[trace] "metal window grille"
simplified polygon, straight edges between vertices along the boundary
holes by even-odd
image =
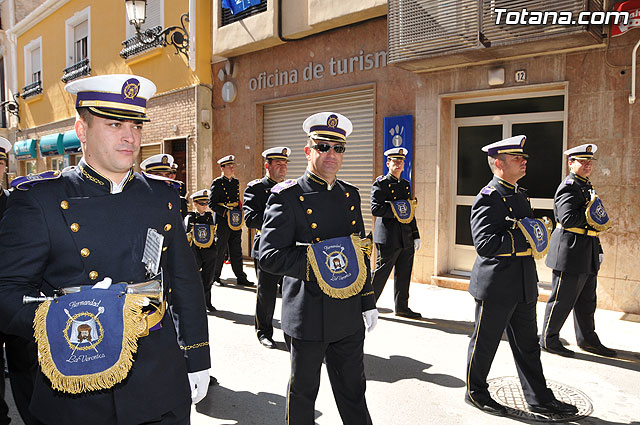
[[[162,45],[164,37],[158,37],[151,43],[147,44],[143,43],[139,40],[137,35],[132,36],[134,37],[129,38],[122,42],[123,48],[120,53],[120,56],[125,59],[129,59],[128,58]],[[163,31],[161,26],[157,26],[151,29],[152,33],[158,34]]]
[[[34,77],[37,73],[38,79],[34,82],[30,84],[29,84],[24,87],[20,96],[24,99],[28,97],[43,93],[42,84],[43,83],[39,80],[40,73],[39,71],[36,73],[34,73]]]
[[[90,59],[86,58],[64,69],[63,74],[61,80],[66,83],[73,80],[86,75],[90,75],[91,70],[89,60]]]
[[[243,20],[243,19],[266,11],[267,9],[267,0],[261,0],[260,4],[252,6],[241,12],[235,15],[231,13],[230,9],[222,8],[222,2],[220,2],[222,20],[221,22],[221,26],[229,25],[229,24]]]
[[[507,45],[572,33],[588,31],[601,36],[602,32],[602,25],[597,26],[548,24],[544,25],[505,25],[503,16],[501,23],[496,24],[496,9],[501,8],[511,11],[520,11],[525,8],[529,11],[571,11],[576,18],[581,11],[603,11],[603,0],[462,0],[458,1],[410,0],[388,0],[388,62],[393,63],[439,55]]]

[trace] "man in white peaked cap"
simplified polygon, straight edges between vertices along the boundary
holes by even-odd
[[[370,276],[369,256],[372,244],[369,239],[368,250],[361,237],[366,239],[358,188],[336,177],[343,160],[347,139],[352,130],[352,123],[346,116],[332,112],[321,112],[308,117],[302,125],[309,139],[304,149],[308,164],[305,174],[296,180],[286,180],[273,187],[265,210],[260,243],[260,266],[269,273],[284,275],[282,286],[282,328],[291,360],[291,372],[287,394],[286,422],[290,424],[313,425],[315,413],[314,405],[319,387],[321,365],[325,364],[343,423],[351,425],[368,425],[372,423],[365,398],[366,384],[363,347],[366,328],[369,332],[376,326],[378,314]],[[340,248],[322,248],[328,245],[334,247],[335,241],[350,254],[346,256]],[[314,248],[323,252],[316,256]],[[346,272],[348,264],[352,267],[351,272]]]
[[[95,425],[172,424],[188,424],[192,405],[206,396],[209,382],[210,357],[206,311],[200,277],[184,231],[177,192],[158,177],[136,173],[133,168],[139,154],[143,123],[148,121],[147,103],[157,88],[151,81],[141,76],[118,74],[91,77],[70,82],[65,89],[76,97],[77,115],[75,129],[82,146],[83,157],[78,165],[59,173],[45,173],[41,176],[17,182],[0,229],[0,331],[33,340],[36,314],[37,303],[23,304],[23,296],[37,297],[42,293],[51,298],[66,288],[109,289],[111,282],[146,282],[156,271],[142,260],[146,250],[162,271],[164,295],[162,302],[145,316],[146,328],[138,334],[134,361],[122,381],[93,382],[92,377],[82,374],[91,372],[91,358],[108,352],[109,348],[96,341],[95,352],[86,352],[84,367],[77,379],[98,385],[101,390],[88,391],[86,386],[77,389],[70,380],[57,381],[56,386],[40,372],[33,394],[31,413],[45,425],[90,423]],[[50,351],[52,356],[70,349],[65,343]],[[120,358],[115,365],[120,371]]]
[[[543,350],[566,357],[574,357],[574,352],[563,346],[560,340],[559,333],[569,314],[573,310],[575,334],[578,346],[588,352],[607,357],[615,357],[618,353],[602,344],[595,330],[595,322],[597,274],[604,257],[599,237],[601,227],[589,219],[587,211],[595,191],[590,178],[595,166],[594,154],[598,150],[597,145],[591,143],[581,145],[568,149],[564,153],[568,158],[569,175],[561,182],[554,196],[554,215],[558,224],[551,237],[549,250],[546,260],[546,265],[553,269],[552,284],[552,292],[547,302],[540,340],[540,344]]]

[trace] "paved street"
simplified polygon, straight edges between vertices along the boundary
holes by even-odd
[[[396,318],[392,311],[393,282],[389,281],[378,306],[382,314],[376,329],[368,335],[365,344],[365,358],[368,383],[367,400],[374,424],[382,425],[471,424],[493,424],[523,422],[486,415],[463,403],[467,344],[473,325],[473,300],[466,292],[440,288],[430,285],[412,284],[410,307],[427,317],[420,321]],[[213,288],[213,303],[219,312],[209,317],[210,337],[212,348],[212,373],[220,382],[197,407],[192,417],[193,425],[267,425],[284,423],[285,395],[289,373],[289,361],[278,322],[275,336],[279,350],[268,350],[259,345],[253,329],[253,316],[255,305],[255,289],[230,286]],[[640,324],[637,317],[624,318],[622,313],[601,310],[596,313],[597,330],[603,342],[622,353],[619,359],[608,359],[581,352],[575,345],[575,338],[570,319],[560,335],[578,352],[576,359],[568,359],[546,353],[541,354],[547,379],[578,389],[587,395],[593,405],[593,413],[587,418],[580,420],[579,424],[640,424],[640,337]],[[326,374],[323,370],[321,387],[316,406],[316,424],[321,425],[336,425],[341,423]],[[491,371],[490,378],[517,375],[507,342],[503,340]],[[249,262],[244,262],[249,278],[255,281],[255,276]],[[539,329],[543,314],[544,303],[538,303]],[[231,277],[230,265],[224,265],[223,277]],[[275,318],[279,320],[280,302],[278,298]]]

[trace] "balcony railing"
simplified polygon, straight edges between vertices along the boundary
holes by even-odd
[[[241,12],[236,14],[232,14],[230,9],[224,8],[221,7],[222,13],[221,26],[229,25],[229,24],[240,21],[246,18],[263,12],[267,10],[267,0],[261,0],[259,5],[252,6]]]
[[[489,48],[494,51],[511,49],[510,55],[517,55],[513,48],[507,47],[516,44],[578,34],[589,33],[592,45],[602,41],[603,25],[565,25],[553,20],[553,12],[570,12],[575,20],[581,12],[603,12],[603,0],[464,0],[447,2],[427,0],[388,0],[388,62],[399,64],[403,62],[420,60],[453,54],[466,55],[468,60],[491,59],[493,55],[485,51]],[[522,12],[523,8],[529,12],[533,11],[550,12],[544,25],[506,24],[506,12]],[[551,44],[536,44],[533,49],[553,50]],[[437,66],[446,66],[446,61],[440,60]],[[558,48],[571,48],[571,42]],[[501,18],[497,23],[499,10],[503,10]],[[520,54],[533,52],[529,50]]]
[[[149,50],[150,50],[162,45],[164,37],[158,37],[151,43],[147,44],[143,43],[139,40],[137,35],[136,35],[122,42],[123,48],[120,53],[120,56],[124,59],[128,59],[128,58]],[[158,34],[163,31],[161,26],[157,26],[150,29],[153,33]]]
[[[82,76],[89,75],[91,70],[88,57],[86,58],[64,69],[63,74],[61,80],[66,83],[70,81],[74,80]]]
[[[23,87],[23,89],[20,95],[23,99],[40,94],[43,92],[42,83],[41,79],[35,82],[27,85]]]

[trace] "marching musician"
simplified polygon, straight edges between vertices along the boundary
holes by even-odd
[[[598,148],[596,144],[584,144],[564,151],[568,158],[569,175],[561,182],[554,196],[554,213],[557,225],[552,235],[546,265],[553,269],[552,292],[547,302],[540,341],[540,345],[545,351],[571,358],[575,353],[562,345],[558,335],[569,314],[573,309],[575,334],[578,346],[585,351],[608,357],[616,357],[616,351],[604,346],[596,333],[594,316],[597,305],[596,297],[597,281],[597,274],[604,257],[602,247],[598,236],[600,232],[608,229],[611,225],[608,216],[601,203],[589,178],[595,167],[594,155]]]

